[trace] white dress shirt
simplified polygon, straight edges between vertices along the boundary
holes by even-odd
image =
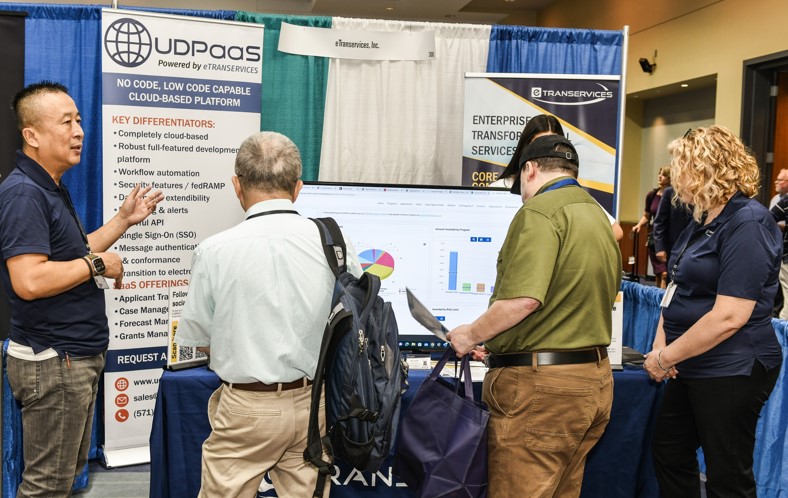
[[[335,278],[328,266],[317,226],[309,219],[293,213],[276,213],[245,220],[238,225],[206,239],[195,250],[188,294],[175,338],[176,343],[187,346],[210,346],[210,366],[222,380],[232,383],[262,382],[267,383],[290,382],[305,377],[312,379],[315,373],[324,327],[329,314]],[[291,200],[276,199],[257,203],[247,211],[246,216],[268,211],[295,209]],[[363,273],[355,251],[346,237],[348,269],[357,277]]]

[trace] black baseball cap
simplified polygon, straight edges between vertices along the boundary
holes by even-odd
[[[579,167],[579,157],[572,143],[562,135],[554,134],[539,137],[532,141],[521,154],[519,160],[519,169],[514,178],[510,193],[521,195],[520,179],[523,165],[527,161],[543,157],[553,157],[562,158]],[[557,150],[558,145],[569,150]]]

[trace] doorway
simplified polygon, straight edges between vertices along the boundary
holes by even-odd
[[[766,207],[774,194],[774,181],[781,168],[788,168],[788,50],[778,53],[744,61],[743,104],[741,130],[741,139],[750,147],[758,161],[762,176],[761,187],[758,198]]]

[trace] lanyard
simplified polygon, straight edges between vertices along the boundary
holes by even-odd
[[[62,198],[66,204],[80,231],[81,236],[85,245],[89,254],[92,252],[90,248],[88,238],[83,226],[76,212],[71,199],[68,191],[64,184],[59,186],[58,187],[58,191]]]
[[[566,178],[555,183],[543,190],[540,194],[553,190],[569,186],[574,186],[581,187],[578,181],[573,178]]]
[[[677,257],[672,269],[671,270],[671,281],[675,281],[675,277],[678,266],[681,258],[686,250],[693,244],[700,239],[703,235],[710,236],[714,233],[714,231],[704,227],[702,224],[692,235],[682,249]],[[701,222],[705,221],[705,214],[704,216]]]
[[[299,214],[297,211],[293,210],[274,210],[270,211],[266,211],[251,215],[246,218],[246,220],[262,216],[277,214]]]

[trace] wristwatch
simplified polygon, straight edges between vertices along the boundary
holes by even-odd
[[[91,252],[85,256],[86,260],[90,265],[95,275],[102,275],[105,273],[106,269],[105,265],[101,257],[96,255]]]

